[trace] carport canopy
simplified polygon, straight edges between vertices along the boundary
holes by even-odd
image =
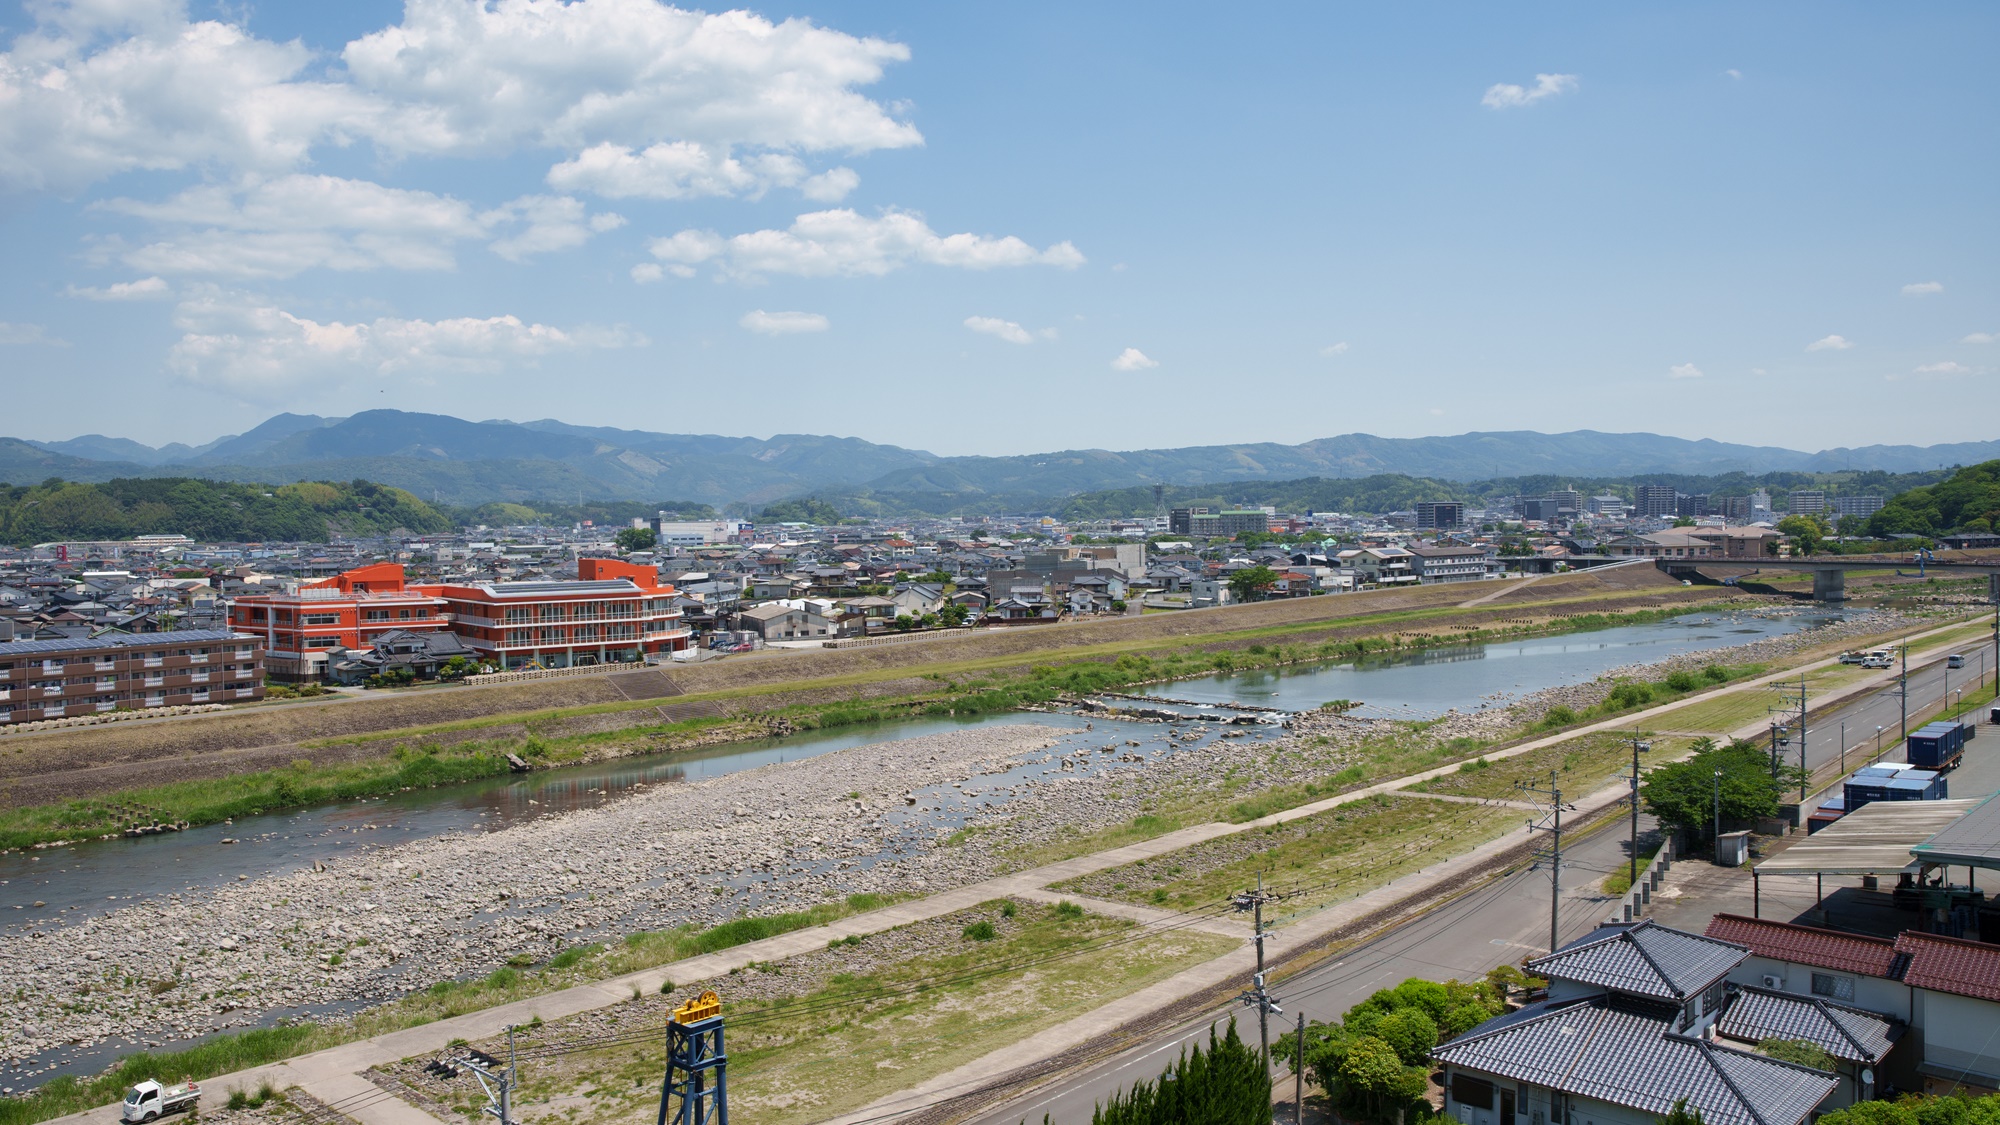
[[[1978,802],[1974,808],[1924,842],[1912,848],[1912,853],[1919,861],[1929,864],[2000,869],[2000,793]],[[1871,804],[1860,811],[1875,807]]]
[[[1912,855],[1920,848],[1960,822],[1980,801],[1969,799],[1918,801],[1872,801],[1754,867],[1756,875],[1893,875],[1918,872],[1926,865],[1968,862],[1955,856],[1949,860]]]

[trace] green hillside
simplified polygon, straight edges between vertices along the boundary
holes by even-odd
[[[50,480],[35,486],[0,486],[0,540],[17,547],[55,540],[122,539],[144,534],[179,534],[206,541],[327,541],[336,534],[363,536],[397,532],[438,533],[455,529],[453,518],[400,489],[361,480],[346,483],[302,482],[273,487],[183,478],[120,478],[96,484]]]

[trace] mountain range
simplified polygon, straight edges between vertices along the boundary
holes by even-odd
[[[2000,458],[2000,440],[1920,447],[1884,445],[1810,452],[1636,433],[1506,431],[1417,438],[1348,434],[1292,445],[1256,443],[1126,451],[1087,449],[1004,457],[945,456],[852,438],[805,435],[760,438],[678,434],[573,425],[554,420],[473,422],[442,415],[375,409],[344,418],[282,413],[247,432],[196,446],[174,443],[159,447],[95,434],[59,441],[0,437],[0,480],[24,483],[55,477],[86,482],[128,477],[184,476],[274,484],[302,480],[373,480],[454,504],[681,498],[713,504],[753,507],[792,496],[833,491],[986,496],[1015,508],[1038,497],[1053,504],[1076,493],[1158,483],[1173,485],[1311,477],[1350,478],[1391,472],[1456,481],[1539,474],[1609,476],[1878,470],[1910,472]]]

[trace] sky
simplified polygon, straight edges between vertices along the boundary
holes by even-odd
[[[0,434],[51,441],[87,433],[197,444],[284,411],[338,415],[379,408],[693,433],[842,435],[956,455],[1520,429],[1642,431],[1805,449],[2000,438],[2000,132],[1999,8],[1989,3],[1592,5],[811,4],[704,12],[639,0],[344,0],[343,4],[146,0],[37,0],[0,5]]]

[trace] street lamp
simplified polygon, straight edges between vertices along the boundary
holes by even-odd
[[[1628,888],[1637,884],[1637,843],[1640,796],[1640,755],[1651,750],[1651,743],[1632,736],[1629,740],[1633,751],[1631,786],[1630,843]]]
[[[1877,743],[1875,759],[1879,759],[1882,752],[1882,736],[1886,727],[1879,725],[1877,727]]]

